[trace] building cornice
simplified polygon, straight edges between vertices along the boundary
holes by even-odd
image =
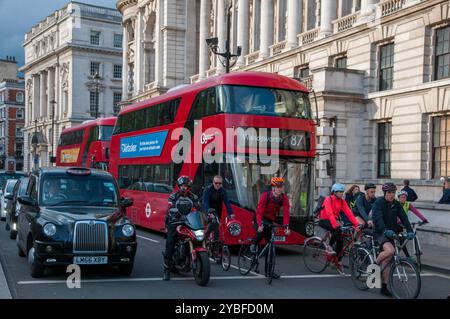
[[[117,9],[123,14],[123,10],[128,7],[131,7],[137,5],[138,1],[139,0],[118,0],[116,4]]]

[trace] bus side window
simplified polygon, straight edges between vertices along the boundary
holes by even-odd
[[[217,100],[216,87],[212,87],[199,93],[196,98],[193,104],[189,115],[188,120],[195,120],[200,119],[204,117],[218,113],[218,105]]]

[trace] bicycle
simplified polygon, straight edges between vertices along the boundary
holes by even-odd
[[[418,270],[421,271],[422,267],[421,260],[421,256],[423,253],[421,248],[419,239],[417,235],[417,227],[425,224],[427,223],[420,221],[422,222],[415,222],[411,223],[415,236],[413,242],[413,246],[414,254],[416,258],[416,262]]]
[[[393,236],[395,252],[394,255],[389,262],[385,266],[381,268],[380,273],[382,275],[386,268],[390,267],[388,283],[389,289],[396,299],[416,299],[420,292],[421,286],[421,281],[420,272],[415,265],[408,259],[400,256],[400,252],[410,239],[403,234]],[[368,270],[370,265],[376,264],[376,259],[381,248],[375,243],[373,231],[368,229],[363,230],[367,241],[359,244],[352,256],[350,269],[352,281],[359,290],[368,290],[367,282],[373,271]],[[413,288],[407,287],[408,283],[412,283]]]
[[[314,273],[321,273],[332,263],[337,266],[337,265],[344,255],[348,254],[351,256],[351,251],[358,234],[353,226],[346,226],[342,227],[342,235],[344,238],[344,245],[342,251],[337,255],[332,255],[328,252],[331,248],[328,243],[331,238],[331,232],[326,231],[324,237],[313,236],[305,241],[303,255],[304,262],[307,269]]]
[[[271,223],[262,223],[271,226],[271,237],[259,254],[257,253],[251,252],[250,248],[254,241],[253,237],[246,240],[240,240],[241,245],[239,250],[238,259],[238,268],[241,275],[247,275],[253,268],[258,274],[259,260],[261,257],[266,256],[265,262],[265,266],[267,281],[269,285],[272,283],[276,260],[275,247],[275,236],[278,231],[278,228],[286,229],[288,227],[280,226],[276,226]]]
[[[219,222],[218,216],[214,216],[216,217],[211,222],[215,223],[219,223],[219,236],[220,236],[218,241],[214,240],[214,233],[212,230],[209,234],[206,245],[210,258],[214,260],[217,264],[221,264],[223,271],[229,271],[231,264],[231,253],[228,247],[225,243],[223,238],[224,236],[224,232],[226,229],[225,225],[226,225],[228,221],[228,217],[225,218],[225,224]]]

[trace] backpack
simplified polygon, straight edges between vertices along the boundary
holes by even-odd
[[[316,207],[314,208],[313,213],[314,218],[318,218],[320,213],[324,207],[324,201],[326,197],[322,196],[319,196]]]

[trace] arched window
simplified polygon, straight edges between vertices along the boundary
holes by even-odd
[[[24,102],[24,96],[23,92],[18,92],[16,95],[16,101],[22,103],[20,102]]]

